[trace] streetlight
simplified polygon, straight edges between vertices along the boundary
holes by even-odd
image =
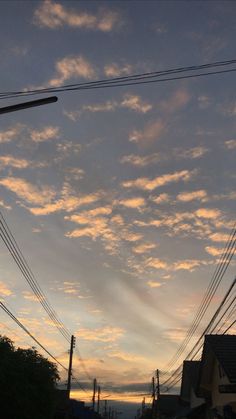
[[[25,102],[0,108],[0,114],[3,114],[16,111],[25,109],[29,108],[43,105],[52,103],[57,102],[58,98],[55,96],[51,96],[53,97],[49,97],[41,99]]]

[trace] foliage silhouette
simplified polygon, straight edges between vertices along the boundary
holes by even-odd
[[[0,416],[5,419],[49,419],[53,418],[55,405],[56,384],[59,379],[58,371],[56,365],[38,353],[34,348],[30,349],[15,348],[12,341],[6,337],[0,336]]]

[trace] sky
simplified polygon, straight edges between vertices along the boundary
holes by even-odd
[[[156,368],[163,369],[178,348],[192,322],[235,221],[235,188],[236,114],[235,73],[148,85],[59,93],[57,103],[1,116],[0,135],[0,209],[47,298],[66,326],[76,337],[86,370],[101,383],[103,398],[141,403],[143,393],[149,393],[152,374]],[[235,27],[236,3],[229,1],[45,1],[0,1],[1,92],[70,84],[224,60],[235,59]],[[64,364],[68,366],[68,344],[53,326],[2,242],[0,248],[0,297],[39,340]],[[0,320],[2,333],[12,338],[17,345],[26,347],[36,345],[1,311]],[[195,339],[204,327],[235,275],[235,263],[233,260]],[[79,359],[74,357],[74,373],[85,385],[88,380]],[[74,389],[73,396],[89,401],[92,394]],[[6,106],[23,100],[17,99],[1,100],[1,106]]]

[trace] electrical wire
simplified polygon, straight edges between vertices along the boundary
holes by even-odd
[[[70,342],[71,333],[62,322],[57,314],[50,304],[45,294],[42,290],[32,271],[27,262],[8,225],[1,211],[0,212],[0,236],[20,270],[39,302],[47,313],[52,322],[66,340],[68,342]],[[85,366],[82,358],[80,352],[79,354],[81,365],[85,372],[87,376],[91,379]]]
[[[195,317],[192,324],[189,329],[184,340],[178,349],[175,355],[174,355],[164,369],[170,369],[178,360],[183,353],[196,331],[212,300],[228,267],[231,260],[235,252],[236,248],[235,246],[236,242],[235,235],[236,237],[236,230],[235,226],[232,230],[227,243],[216,268],[209,285],[206,291],[202,301]],[[168,374],[167,371],[164,376]]]
[[[227,69],[215,71],[210,71],[201,73],[189,74],[181,76],[163,78],[163,76],[170,75],[175,75],[180,73],[193,72],[201,70],[212,69],[236,64],[236,59],[232,60],[229,60],[209,63],[200,65],[174,68],[166,70],[131,75],[127,76],[108,79],[103,79],[95,81],[89,82],[65,85],[60,86],[16,91],[0,92],[0,99],[12,98],[14,97],[35,95],[48,93],[51,92],[57,93],[61,92],[77,90],[88,90],[102,88],[119,87],[161,82],[175,80],[186,79],[196,77],[206,76],[226,73],[235,72],[236,68]]]
[[[35,343],[39,346],[59,365],[65,370],[68,371],[68,369],[53,355],[45,348],[45,346],[40,343],[38,339],[33,336],[32,334],[23,324],[7,307],[1,300],[0,302],[0,306],[5,313],[23,330],[24,330],[25,333],[33,339]]]

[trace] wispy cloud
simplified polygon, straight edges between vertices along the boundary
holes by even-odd
[[[206,154],[206,153],[210,150],[205,147],[201,146],[197,146],[199,147],[194,147],[190,149],[175,149],[174,151],[174,155],[175,153],[176,157],[187,159],[194,159],[199,158]]]
[[[135,246],[132,248],[132,251],[137,254],[141,254],[148,253],[150,249],[151,250],[157,247],[157,245],[153,243],[142,243],[142,244]]]
[[[148,282],[147,280],[147,285],[151,288],[158,288],[162,286],[163,284],[157,281],[149,280]]]
[[[184,181],[184,182],[188,181],[192,178],[195,173],[195,171],[194,171],[183,170],[178,172],[166,174],[157,177],[153,179],[145,178],[140,178],[133,180],[123,182],[122,185],[125,188],[136,188],[144,190],[151,191],[157,188],[165,185],[171,183],[175,183],[180,181]]]
[[[131,362],[140,362],[144,361],[144,357],[139,356],[132,353],[128,353],[123,351],[117,350],[115,351],[113,351],[108,354],[108,357],[112,358],[116,358],[122,360],[122,361]]]
[[[173,93],[166,101],[161,102],[160,106],[162,110],[166,113],[173,113],[178,111],[187,105],[187,104],[190,100],[190,95],[186,89],[179,89]]]
[[[144,101],[141,97],[137,95],[125,94],[121,100],[111,100],[101,103],[90,104],[82,106],[80,109],[71,111],[64,110],[64,114],[70,119],[75,122],[85,113],[95,113],[114,112],[115,110],[125,108],[138,113],[146,113],[152,109],[152,105],[146,101]]]
[[[41,130],[30,130],[30,136],[33,142],[34,142],[38,143],[47,141],[52,139],[56,139],[59,138],[60,134],[60,132],[59,127],[50,126],[46,126]]]
[[[57,61],[56,66],[56,72],[55,76],[46,83],[47,85],[52,87],[59,86],[68,80],[73,79],[92,79],[96,77],[96,71],[92,64],[85,58],[80,55],[78,56],[69,56]]]
[[[144,101],[139,97],[141,96],[130,94],[126,94],[120,105],[122,107],[130,109],[136,111],[140,113],[146,113],[152,109],[152,105],[149,103]]]
[[[146,205],[145,199],[141,197],[132,197],[132,198],[121,200],[118,203],[123,206],[127,208],[131,208],[133,209],[137,208],[137,209]]]
[[[143,144],[149,144],[160,139],[166,128],[166,124],[163,120],[159,118],[159,119],[153,122],[149,122],[143,130],[133,130],[129,135],[129,141],[138,143]]]
[[[50,202],[55,196],[55,192],[49,187],[45,185],[41,187],[35,186],[30,183],[24,179],[20,178],[11,177],[7,177],[0,180],[0,185],[4,186],[7,189],[14,193],[25,202],[32,204],[44,205]]]
[[[4,282],[0,281],[0,296],[3,297],[7,297],[12,295],[13,294],[12,290],[9,289],[9,288]]]
[[[12,141],[12,140],[16,139],[18,135],[22,132],[23,126],[24,125],[18,124],[12,127],[11,127],[4,131],[0,131],[0,143],[7,143]]]
[[[163,193],[157,196],[152,196],[150,199],[157,204],[163,204],[169,202],[171,198],[169,194],[165,193]]]
[[[97,15],[84,11],[78,12],[71,9],[66,8],[63,4],[55,2],[48,0],[44,0],[35,11],[34,16],[34,22],[37,26],[41,27],[45,27],[51,29],[56,29],[64,26],[68,26],[73,28],[77,28],[96,31],[109,32],[120,26],[122,22],[120,14],[117,12],[104,9],[98,11]]]
[[[104,72],[106,76],[110,78],[122,76],[129,75],[133,73],[133,66],[130,64],[126,63],[122,64],[113,63],[106,65],[104,68]]]
[[[206,246],[205,248],[206,252],[213,256],[221,256],[219,255],[223,254],[223,250],[225,249],[221,248],[217,248],[213,246]]]
[[[203,202],[207,199],[207,194],[205,190],[196,190],[198,191],[182,192],[177,195],[177,200],[183,202],[189,202],[195,200],[199,200]]]
[[[103,328],[91,329],[85,328],[81,328],[78,333],[80,339],[89,341],[106,342],[114,342],[124,335],[125,332],[124,329],[118,328],[116,327],[106,326]]]
[[[212,219],[218,219],[221,214],[220,210],[216,209],[206,208],[199,208],[195,213],[199,218]]]
[[[30,166],[31,164],[32,163],[24,159],[16,158],[12,156],[8,155],[4,155],[6,156],[0,156],[0,168],[5,167],[12,167],[16,169],[24,169]]]
[[[232,140],[234,139],[225,141],[225,145],[227,149],[232,150],[236,148],[236,140]]]
[[[120,161],[123,165],[125,163],[130,164],[136,167],[145,167],[156,163],[162,160],[162,156],[163,157],[161,153],[154,153],[149,155],[143,156],[141,156],[133,154],[127,155],[122,157]]]

